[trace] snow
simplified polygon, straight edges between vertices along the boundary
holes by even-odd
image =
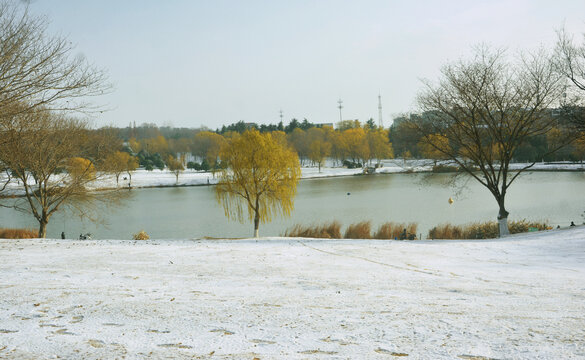
[[[329,240],[274,238],[223,240],[82,241],[74,240],[0,240],[0,358],[25,359],[66,358],[113,358],[312,359],[390,359],[405,355],[412,359],[585,359],[585,226],[568,229],[526,234],[495,240],[467,241],[421,241]]]

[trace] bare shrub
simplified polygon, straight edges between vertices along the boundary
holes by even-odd
[[[318,238],[337,239],[341,238],[341,230],[340,232],[341,225],[338,221],[333,221],[333,222],[322,224],[324,225],[315,225],[303,226],[299,224],[294,225],[292,228],[286,230],[284,236],[289,237],[295,237]]]
[[[133,234],[133,240],[149,240],[150,238],[148,234],[143,230],[141,230],[141,231],[135,234]]]
[[[363,221],[358,223],[349,225],[344,235],[344,238],[355,239],[371,239],[371,221]]]
[[[38,236],[38,232],[34,230],[28,229],[0,229],[0,238],[9,239],[22,239],[37,238]]]

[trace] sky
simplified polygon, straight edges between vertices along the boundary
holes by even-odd
[[[512,55],[520,51],[554,47],[557,30],[564,26],[580,42],[585,31],[585,0],[443,0],[384,1],[380,0],[349,1],[339,0],[258,1],[198,0],[109,0],[91,1],[69,0],[30,0],[30,9],[33,14],[46,16],[50,23],[48,33],[65,37],[75,44],[74,55],[81,55],[107,73],[113,92],[92,100],[108,110],[93,116],[93,125],[127,127],[130,123],[195,128],[206,126],[213,129],[239,121],[267,124],[280,122],[280,110],[285,125],[293,118],[319,123],[333,123],[341,120],[337,101],[342,99],[341,119],[378,120],[378,94],[381,98],[384,127],[390,126],[393,117],[416,110],[415,96],[422,88],[421,79],[438,80],[442,64],[471,56],[473,45],[483,44],[506,49]]]

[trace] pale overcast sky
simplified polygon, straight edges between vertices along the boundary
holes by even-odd
[[[114,86],[113,93],[96,100],[111,109],[95,118],[95,125],[127,126],[130,122],[189,127],[207,126],[214,129],[240,120],[261,123],[277,123],[282,108],[285,126],[292,117],[318,123],[339,121],[338,98],[343,100],[342,118],[366,120],[371,117],[378,121],[378,93],[382,95],[383,116],[386,127],[397,114],[414,110],[414,100],[423,78],[437,79],[441,64],[470,55],[471,46],[483,42],[514,51],[554,45],[557,29],[563,25],[581,41],[585,28],[585,0],[488,0],[330,1],[158,0],[31,0],[32,13],[46,15],[51,23],[49,32],[63,35],[77,45],[76,50],[97,66],[106,69]]]

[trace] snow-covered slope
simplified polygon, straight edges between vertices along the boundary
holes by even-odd
[[[0,240],[0,358],[123,358],[300,359],[308,358],[391,359],[406,354],[408,359],[585,359],[585,227],[516,236],[501,240],[465,241],[384,241],[285,239],[143,241]]]

